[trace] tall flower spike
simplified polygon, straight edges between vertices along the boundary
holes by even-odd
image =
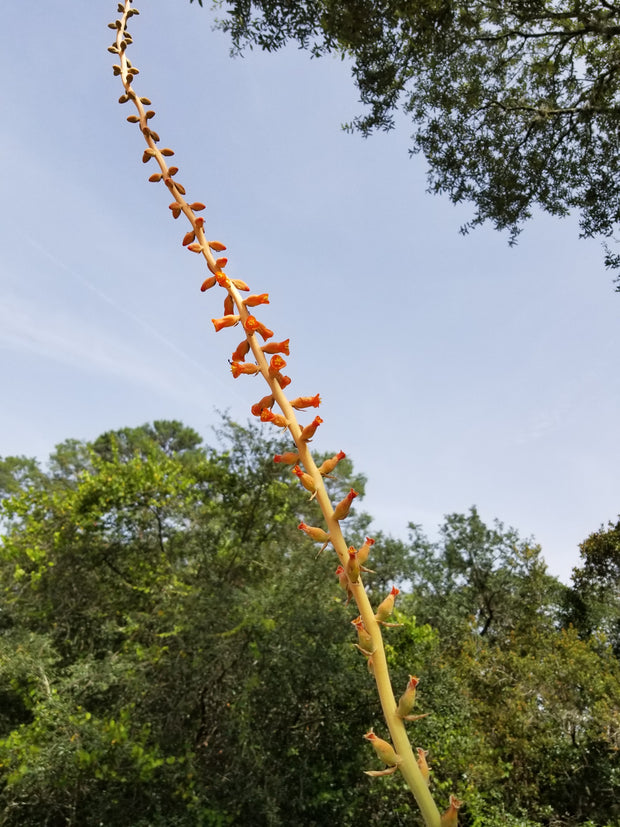
[[[458,811],[462,805],[462,802],[458,800],[455,796],[451,795],[450,798],[450,803],[448,809],[441,815],[441,827],[458,827]]]
[[[362,737],[370,741],[377,755],[383,763],[387,765],[388,769],[381,771],[365,771],[365,774],[376,777],[391,774],[395,772],[402,760],[400,756],[395,751],[392,745],[388,742],[377,737],[372,730],[371,730]]]

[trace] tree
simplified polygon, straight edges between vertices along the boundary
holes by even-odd
[[[585,637],[603,634],[611,644],[617,656],[620,657],[620,521],[615,524],[611,522],[590,535],[580,546],[582,565],[572,570],[572,586],[566,596],[567,620],[573,623]]]
[[[455,0],[425,0],[418,2],[359,0],[227,0],[215,4],[227,12],[217,24],[231,35],[235,52],[254,45],[272,52],[292,39],[318,56],[333,51],[352,60],[352,73],[367,111],[349,125],[366,136],[375,129],[392,129],[399,107],[412,117],[414,127],[412,152],[423,152],[428,163],[429,189],[436,193],[447,193],[455,204],[466,200],[474,205],[474,217],[462,228],[464,232],[486,221],[507,232],[512,243],[536,206],[555,216],[579,213],[581,236],[611,238],[620,221],[620,6],[606,0],[510,0],[506,2],[459,2]],[[606,246],[606,265],[619,268],[620,257]]]

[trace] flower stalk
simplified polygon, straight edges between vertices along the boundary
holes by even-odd
[[[354,599],[359,615],[354,622],[358,638],[358,647],[366,659],[375,681],[391,743],[378,738],[372,731],[365,735],[386,767],[382,770],[370,770],[366,773],[375,777],[400,771],[414,796],[427,827],[456,824],[457,799],[451,799],[450,807],[442,818],[429,790],[425,751],[419,748],[416,760],[404,722],[421,716],[409,715],[414,702],[417,679],[412,677],[398,705],[390,681],[381,628],[399,624],[389,623],[398,589],[394,588],[376,609],[371,606],[363,581],[364,566],[374,541],[368,538],[360,550],[347,546],[340,523],[346,519],[357,493],[352,489],[341,502],[332,506],[324,481],[346,455],[341,451],[318,468],[308,446],[323,421],[317,414],[309,424],[301,425],[296,414],[320,406],[320,394],[289,399],[284,391],[291,379],[281,372],[288,366],[283,356],[289,356],[289,339],[272,343],[274,333],[255,315],[269,300],[268,293],[255,293],[242,297],[251,290],[244,281],[226,275],[228,258],[222,255],[227,249],[221,242],[207,240],[204,217],[197,215],[205,209],[203,202],[187,200],[185,187],[177,180],[178,167],[168,165],[174,150],[158,147],[160,139],[151,124],[155,113],[148,98],[138,96],[131,85],[139,71],[126,56],[132,40],[127,28],[128,21],[139,13],[130,0],[118,3],[119,18],[108,26],[115,31],[115,42],[108,50],[119,58],[112,71],[120,78],[124,90],[118,103],[133,103],[137,113],[126,118],[130,123],[138,125],[146,143],[142,159],[145,164],[154,161],[160,170],[149,176],[149,182],[164,184],[173,199],[169,207],[174,219],[184,215],[192,228],[183,236],[182,245],[189,251],[202,256],[210,273],[200,288],[204,293],[219,285],[225,292],[223,315],[212,320],[216,333],[231,327],[243,332],[244,338],[231,354],[230,369],[234,378],[260,373],[270,392],[252,407],[252,413],[268,424],[288,429],[296,450],[274,457],[275,461],[294,466],[292,473],[317,502],[325,520],[325,528],[300,524],[299,528],[324,548],[331,543],[339,562],[337,573],[349,599]],[[281,413],[273,413],[276,404]]]

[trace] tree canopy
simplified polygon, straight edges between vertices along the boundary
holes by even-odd
[[[413,119],[412,152],[422,152],[428,163],[429,190],[448,194],[453,203],[470,202],[475,212],[463,231],[489,221],[514,241],[535,207],[557,216],[578,213],[582,236],[611,239],[620,222],[620,5],[604,0],[509,0],[505,2],[464,2],[460,0],[425,0],[421,2],[360,0],[224,0],[213,5],[224,12],[217,24],[231,35],[235,51],[254,46],[273,51],[293,40],[316,56],[333,51],[352,60],[352,72],[366,110],[348,125],[366,135],[376,129],[392,129],[399,108]],[[620,256],[606,245],[606,265],[620,268]]]
[[[316,556],[316,547],[296,525],[316,522],[318,506],[272,456],[286,446],[255,429],[224,420],[215,447],[206,446],[196,431],[173,421],[105,433],[90,443],[70,439],[58,446],[46,465],[22,458],[1,458],[0,549],[0,826],[13,827],[114,824],[120,827],[227,825],[416,824],[415,807],[396,777],[369,780],[362,772],[374,764],[362,734],[374,725],[381,733],[380,710],[366,661],[354,647],[353,612],[339,586],[333,551]],[[387,631],[387,651],[396,691],[413,673],[421,679],[416,707],[428,716],[410,725],[413,744],[427,750],[432,780],[440,805],[454,789],[465,802],[461,811],[463,827],[613,827],[619,822],[620,665],[603,632],[617,617],[615,604],[599,600],[581,628],[568,623],[570,591],[547,574],[539,549],[499,523],[488,527],[474,510],[447,516],[435,542],[414,525],[408,542],[376,533],[367,583],[375,603],[397,582],[401,588],[395,619],[403,625]],[[364,482],[346,459],[329,482],[335,500],[353,484],[361,494]],[[612,585],[617,572],[605,567],[606,551],[590,554],[596,587]],[[368,516],[358,512],[346,520],[352,543],[360,544],[368,529]],[[577,578],[571,590],[589,600],[589,586]]]

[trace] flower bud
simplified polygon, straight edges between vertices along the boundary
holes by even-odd
[[[205,280],[201,286],[201,292],[205,292],[207,290],[211,288],[215,285],[216,281],[215,277],[210,277]]]
[[[348,558],[346,568],[347,575],[351,583],[356,583],[359,581],[360,569],[357,557],[357,550],[351,546],[348,550]]]

